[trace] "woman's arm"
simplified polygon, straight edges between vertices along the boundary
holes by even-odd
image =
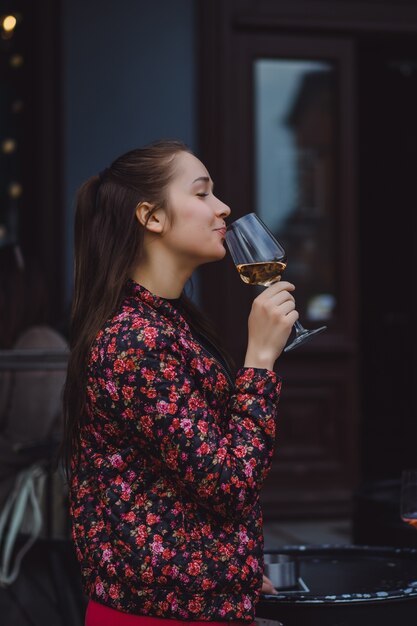
[[[269,469],[274,449],[276,409],[280,388],[276,373],[265,369],[243,368],[237,374],[234,388],[220,425],[207,401],[204,389],[194,380],[179,346],[158,328],[150,326],[139,328],[137,324],[135,331],[119,335],[118,346],[103,362],[107,378],[100,383],[103,390],[96,402],[107,411],[121,417],[146,454],[186,490],[200,503],[224,516],[239,517],[247,506],[252,505]],[[221,373],[216,381],[211,373],[199,379],[204,385],[227,384]]]

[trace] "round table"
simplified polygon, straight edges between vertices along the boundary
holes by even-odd
[[[384,547],[319,545],[315,546],[288,546],[266,551],[265,554],[289,554],[298,564],[298,582],[293,588],[278,591],[278,595],[262,595],[257,608],[257,617],[281,621],[286,626],[417,626],[417,549]]]

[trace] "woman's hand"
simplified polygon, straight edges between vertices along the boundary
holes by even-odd
[[[263,582],[261,592],[263,594],[270,594],[277,595],[278,591],[274,588],[273,584],[270,579],[263,575]]]
[[[244,365],[248,367],[265,368],[272,370],[276,360],[284,348],[295,322],[298,318],[298,313],[295,309],[295,300],[291,293],[295,289],[294,285],[286,281],[280,281],[266,288],[253,302],[248,321],[248,345]]]

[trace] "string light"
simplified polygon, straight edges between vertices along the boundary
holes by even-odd
[[[18,99],[20,100],[15,100],[12,104],[11,109],[14,114],[19,113],[23,110],[24,106],[23,100],[22,100]]]
[[[19,198],[22,194],[23,192],[23,188],[21,184],[17,182],[13,182],[9,185],[8,190],[9,196],[14,199],[15,199]]]
[[[22,55],[17,53],[18,54],[13,54],[10,58],[10,64],[13,68],[17,68],[22,66],[23,65],[24,59]]]
[[[2,224],[0,224],[0,241],[1,241],[5,240],[7,235],[7,231],[6,227]]]
[[[16,25],[18,20],[14,15],[7,15],[0,19],[0,26],[1,38],[5,40],[11,39],[13,37]]]
[[[16,150],[17,146],[17,142],[12,138],[8,138],[3,140],[2,145],[1,143],[2,152],[6,154],[10,154],[14,152]]]
[[[11,238],[17,238],[18,214],[20,199],[23,194],[23,186],[19,179],[18,171],[20,168],[13,155],[20,150],[20,140],[12,136],[3,136],[0,140],[0,154],[4,155],[3,160],[11,158],[10,165],[14,174],[2,187],[1,192],[2,198],[0,214],[0,245]],[[16,47],[21,45],[15,37],[17,31],[22,20],[22,16],[19,12],[0,15],[0,40],[8,41],[3,48],[2,61],[15,70],[22,67],[25,61],[22,51],[17,51]],[[23,98],[17,96],[8,105],[9,115],[19,114],[24,108]]]
[[[8,15],[3,18],[2,23],[2,27],[4,31],[8,33],[12,32],[15,28],[17,23],[17,18],[13,15]]]

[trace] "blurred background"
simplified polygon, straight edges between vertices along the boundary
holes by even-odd
[[[123,152],[159,138],[178,138],[186,142],[207,166],[215,183],[217,195],[232,207],[233,218],[255,210],[282,242],[288,253],[287,278],[295,283],[300,320],[309,328],[327,323],[328,331],[279,360],[278,370],[284,379],[276,459],[263,493],[267,540],[273,543],[331,539],[388,545],[416,545],[414,536],[399,518],[399,479],[403,469],[417,466],[417,341],[416,336],[417,160],[417,8],[414,0],[291,0],[122,0],[0,1],[0,251],[18,243],[27,266],[39,266],[46,287],[48,309],[42,320],[66,341],[72,290],[72,232],[74,199],[77,187]],[[247,316],[256,290],[241,283],[229,257],[220,265],[206,266],[194,279],[194,296],[216,323],[228,349],[239,363],[245,350]]]

